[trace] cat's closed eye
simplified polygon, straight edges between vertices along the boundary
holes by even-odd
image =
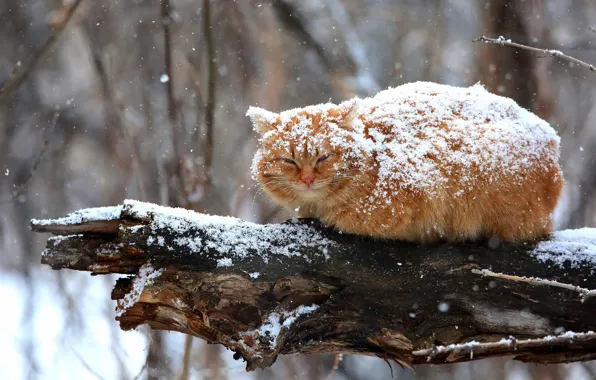
[[[322,156],[317,159],[317,163],[323,162],[323,161],[327,160],[330,156],[330,154],[326,154]]]
[[[281,158],[281,161],[284,163],[292,165],[298,166],[294,160],[286,158]]]

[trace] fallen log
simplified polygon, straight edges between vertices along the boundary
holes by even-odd
[[[314,220],[292,220],[282,224],[261,225],[226,217],[212,216],[128,200],[122,206],[85,209],[55,220],[31,220],[31,230],[59,235],[49,239],[40,261],[56,270],[67,269],[87,271],[94,275],[117,273],[126,275],[116,281],[112,294],[121,328],[127,331],[145,323],[154,329],[177,331],[223,345],[247,362],[247,370],[269,367],[280,354],[344,353],[377,356],[406,366],[460,362],[507,355],[526,362],[555,363],[596,359],[596,275],[596,228],[555,232],[551,240],[533,244],[515,244],[492,241],[485,246],[470,244],[417,245],[393,241],[382,241],[337,233],[320,225]]]

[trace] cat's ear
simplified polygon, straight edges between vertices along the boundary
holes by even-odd
[[[255,107],[249,107],[246,116],[248,116],[251,121],[253,125],[253,129],[261,135],[269,131],[274,129],[275,126],[279,124],[280,120],[279,114],[272,112],[266,110],[261,108]]]
[[[359,98],[355,98],[350,100],[343,102],[329,112],[329,118],[333,121],[341,128],[349,130],[353,130],[354,126],[353,125],[358,116],[359,106]]]

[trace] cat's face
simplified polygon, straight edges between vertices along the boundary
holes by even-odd
[[[303,108],[276,114],[260,109],[251,108],[247,114],[251,117],[255,130],[261,134],[261,146],[255,157],[253,164],[253,174],[266,192],[281,204],[297,206],[319,202],[337,201],[341,196],[342,192],[353,180],[359,169],[355,161],[349,159],[351,152],[350,144],[353,134],[353,123],[357,115],[357,107],[353,102],[337,106],[330,104]]]

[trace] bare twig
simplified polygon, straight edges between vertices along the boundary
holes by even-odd
[[[18,65],[6,84],[0,88],[0,100],[11,91],[19,87],[25,80],[33,69],[42,61],[58,39],[63,31],[69,23],[74,13],[82,2],[82,0],[76,0],[71,5],[66,8],[63,22],[56,25],[49,37],[44,44],[24,66]]]
[[[147,369],[148,363],[148,355],[143,365],[137,374],[133,379],[134,380],[139,380],[141,376],[146,369]]]
[[[596,334],[592,331],[586,332],[567,332],[554,336],[547,336],[542,338],[521,340],[511,337],[495,342],[483,342],[471,341],[467,343],[455,344],[444,346],[436,346],[432,348],[417,350],[412,352],[413,357],[426,357],[428,363],[438,354],[457,354],[458,358],[466,355],[470,355],[470,359],[473,359],[475,353],[484,353],[493,351],[504,350],[505,353],[511,354],[511,347],[514,347],[514,351],[521,350],[529,347],[546,346],[552,346],[553,344],[571,342],[575,340],[588,339],[593,339]]]
[[[79,353],[73,349],[72,351],[83,366],[89,373],[93,375],[96,379],[103,380],[104,378],[100,375],[92,368],[89,365]]]
[[[592,290],[551,280],[548,280],[535,277],[522,277],[513,275],[509,275],[501,273],[496,273],[486,269],[480,270],[476,269],[472,269],[471,272],[479,275],[515,281],[527,283],[534,285],[539,285],[556,287],[573,291],[580,293],[583,302],[587,299],[596,296],[596,290]]]
[[[207,182],[210,182],[210,176],[209,174],[213,160],[214,140],[213,136],[215,104],[216,98],[216,55],[212,29],[212,25],[210,4],[210,0],[203,0],[204,13],[203,32],[204,32],[207,54],[208,79],[207,100],[205,116],[206,134],[204,150],[204,157],[205,171]]]
[[[484,36],[480,36],[472,41],[477,42],[493,43],[502,46],[509,46],[530,51],[533,52],[547,55],[548,56],[556,57],[579,65],[588,69],[593,72],[596,72],[596,67],[592,65],[573,57],[565,54],[558,50],[541,49],[513,42],[509,39],[505,39],[505,38],[501,36],[498,38],[491,38]]]
[[[590,27],[589,30],[595,33],[596,33],[596,27]]]
[[[38,155],[33,164],[29,170],[26,177],[20,185],[16,186],[16,189],[10,194],[0,199],[0,205],[12,202],[15,200],[26,191],[28,183],[32,178],[48,148],[49,144],[49,138],[53,131],[57,123],[60,114],[60,110],[58,108],[55,112],[49,127],[45,132],[45,136],[42,143],[41,149]]]

